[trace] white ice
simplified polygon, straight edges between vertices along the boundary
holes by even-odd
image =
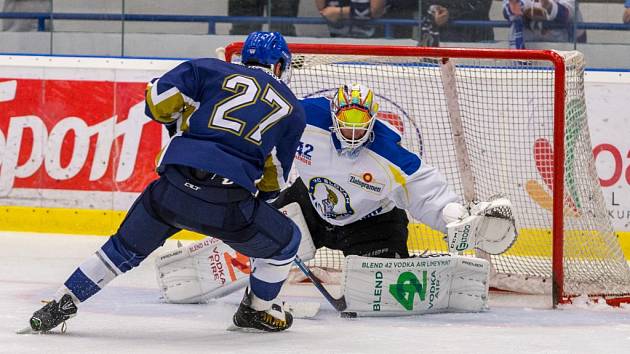
[[[293,286],[285,292],[288,301],[322,301],[322,311],[313,319],[297,319],[290,330],[284,333],[262,334],[230,332],[226,331],[241,296],[240,292],[218,301],[202,305],[181,305],[165,304],[160,301],[153,268],[153,258],[149,258],[138,268],[116,279],[105,289],[80,307],[78,316],[70,320],[66,334],[56,332],[43,335],[16,335],[16,330],[27,326],[30,315],[41,306],[40,301],[50,298],[57,288],[82,260],[93,252],[105,241],[104,237],[7,233],[0,233],[0,353],[293,353],[601,353],[630,353],[630,308],[613,308],[603,305],[570,305],[555,310],[549,309],[549,299],[530,296],[511,296],[492,294],[489,312],[470,314],[439,314],[399,318],[368,318],[342,319],[307,285]],[[176,247],[169,241],[165,247]]]

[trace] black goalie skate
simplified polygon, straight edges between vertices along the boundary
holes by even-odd
[[[252,307],[252,297],[255,296],[247,291],[237,311],[233,317],[234,327],[231,329],[249,331],[254,331],[277,332],[285,330],[291,327],[293,321],[293,317],[291,313],[285,310],[283,304],[276,303],[272,303],[270,308],[266,310],[257,310]]]
[[[69,294],[65,294],[58,302],[54,300],[49,302],[39,310],[34,313],[30,319],[30,329],[34,332],[45,332],[50,330],[63,323],[62,328],[62,332],[65,332],[65,321],[76,315],[77,311],[77,307]]]

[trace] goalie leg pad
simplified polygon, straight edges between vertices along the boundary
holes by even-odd
[[[301,235],[301,239],[297,253],[297,254],[304,262],[312,259],[315,257],[316,249],[300,206],[297,202],[292,202],[279,209],[286,216],[293,221],[300,231]]]
[[[158,285],[165,301],[171,303],[200,303],[212,299],[223,297],[246,286],[252,269],[256,269],[256,280],[252,280],[252,290],[260,297],[266,297],[267,292],[275,297],[288,273],[297,247],[297,239],[285,247],[279,256],[279,260],[250,258],[236,251],[220,240],[215,238],[208,238],[201,241],[159,255],[156,260],[156,272]]]
[[[163,297],[167,303],[198,303],[227,295],[246,286],[251,269],[250,258],[238,252],[217,238],[209,238],[204,240],[160,254],[156,260],[156,272],[158,284]],[[298,204],[291,203],[280,210],[291,219],[300,230],[302,235],[298,251],[298,255],[303,259],[313,259],[316,250]],[[262,260],[258,259],[259,265]]]
[[[213,238],[208,238],[201,241],[163,253],[156,258],[156,272],[159,288],[165,301],[171,303],[197,303],[204,302],[210,299],[222,297],[246,286],[248,282],[251,267],[249,258],[235,251],[220,240]]]
[[[355,312],[361,316],[391,316],[412,315],[439,312],[477,312],[487,309],[489,264],[486,260],[476,258],[453,255],[438,255],[434,256],[401,259],[391,259],[347,256],[342,287],[348,307],[346,311]]]
[[[450,288],[448,309],[455,311],[470,312],[476,312],[488,309],[487,305],[489,286],[490,265],[488,261],[480,258],[465,257],[457,256]]]

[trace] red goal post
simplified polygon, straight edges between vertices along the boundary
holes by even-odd
[[[493,193],[505,193],[514,203],[520,236],[512,250],[501,256],[477,255],[491,260],[494,268],[490,286],[513,291],[532,293],[552,293],[554,304],[566,302],[577,295],[604,296],[612,303],[630,301],[630,270],[612,229],[594,166],[584,100],[584,59],[580,52],[560,52],[549,50],[405,47],[339,44],[289,44],[293,57],[291,89],[300,97],[328,95],[332,88],[348,82],[360,82],[372,88],[381,100],[381,118],[400,125],[404,145],[422,156],[424,160],[440,169],[465,201],[486,199]],[[436,232],[422,225],[410,225],[409,247],[414,252],[444,252],[445,248]],[[225,48],[226,61],[237,61],[243,43],[233,43]],[[322,258],[320,262],[336,262],[335,268],[342,262]]]

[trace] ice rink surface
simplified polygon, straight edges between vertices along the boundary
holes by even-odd
[[[102,237],[71,236],[16,233],[0,233],[0,353],[329,353],[615,353],[630,353],[630,307],[612,308],[604,305],[574,304],[551,311],[548,299],[531,296],[511,296],[492,294],[489,312],[470,314],[438,314],[398,318],[369,318],[343,319],[315,293],[310,285],[295,285],[286,291],[285,299],[292,302],[319,301],[324,305],[314,319],[297,319],[289,331],[282,333],[242,333],[225,331],[242,295],[241,291],[217,301],[201,305],[175,305],[162,303],[156,284],[152,258],[147,259],[140,267],[116,279],[105,289],[80,307],[77,317],[69,320],[66,334],[55,332],[43,335],[16,335],[15,331],[28,325],[30,314],[41,306],[40,300],[49,299],[57,288],[82,260],[93,252],[106,240]],[[170,241],[164,247],[175,248],[175,244]]]

